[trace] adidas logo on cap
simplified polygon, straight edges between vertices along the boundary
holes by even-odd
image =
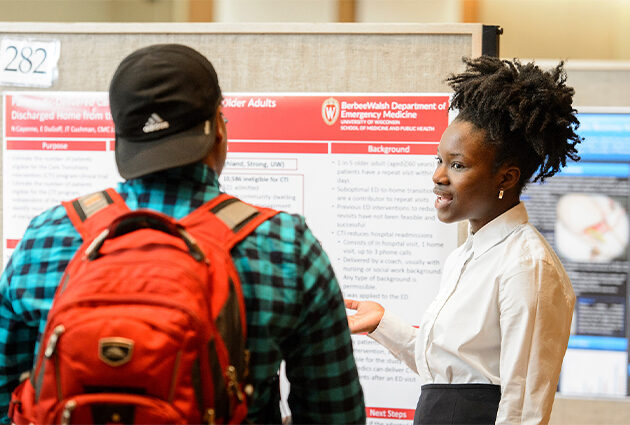
[[[143,127],[143,133],[149,133],[169,128],[170,125],[168,121],[164,121],[157,113],[152,113]]]

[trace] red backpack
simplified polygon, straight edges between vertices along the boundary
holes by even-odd
[[[256,207],[224,194],[207,203],[179,221],[160,213],[144,210],[130,211],[118,193],[109,189],[64,204],[69,217],[84,241],[68,266],[57,290],[33,370],[28,378],[13,393],[9,414],[15,424],[132,424],[241,423],[247,415],[247,401],[253,389],[248,383],[248,353],[245,347],[246,327],[244,301],[238,276],[230,255],[231,248],[277,211]]]

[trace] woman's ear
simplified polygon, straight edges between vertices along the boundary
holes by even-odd
[[[500,189],[507,190],[513,189],[518,186],[521,174],[520,168],[515,165],[511,164],[506,164],[501,167],[499,173],[500,177],[499,181],[499,185]]]

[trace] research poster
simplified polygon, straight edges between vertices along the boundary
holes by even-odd
[[[628,392],[628,283],[630,272],[628,241],[630,232],[628,211],[630,192],[630,109],[579,108],[578,115],[580,126],[577,133],[585,140],[577,147],[582,161],[569,163],[560,173],[541,184],[531,184],[523,195],[532,222],[552,245],[561,259],[570,277],[577,297],[569,345],[563,364],[559,386],[560,392],[569,395],[596,396],[627,396]]]
[[[443,260],[457,245],[457,226],[439,223],[435,215],[432,177],[437,146],[449,119],[449,96],[445,94],[224,94],[223,111],[226,118],[229,142],[226,166],[220,180],[223,190],[250,202],[303,215],[329,255],[345,297],[377,301],[394,310],[416,326],[422,314],[437,292]],[[43,210],[60,202],[116,184],[120,180],[114,164],[114,134],[106,92],[10,92],[3,95],[3,251],[5,265],[31,218]],[[363,334],[352,337],[358,368],[366,399],[368,422],[375,424],[411,423],[419,392],[419,383],[415,375],[383,348]]]

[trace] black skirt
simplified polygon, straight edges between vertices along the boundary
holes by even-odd
[[[428,384],[421,387],[421,394],[417,406],[414,418],[414,424],[422,425],[455,424],[495,424],[499,402],[501,397],[500,386],[491,384]]]

